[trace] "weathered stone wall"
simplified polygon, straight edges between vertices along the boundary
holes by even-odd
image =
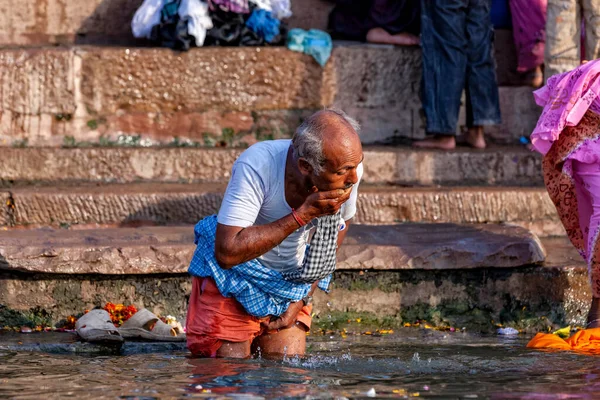
[[[0,160],[0,185],[6,186],[22,183],[68,183],[84,181],[98,183],[132,183],[140,181],[171,183],[227,182],[234,161],[240,153],[241,149],[171,148],[132,148],[114,147],[110,148],[72,148],[68,149],[28,148],[3,148]],[[494,148],[484,151],[471,151],[465,148],[450,152],[415,150],[404,147],[390,148],[364,147],[365,157],[363,183],[385,185],[391,184],[410,185],[494,185],[543,186],[540,154],[517,148]]]
[[[68,226],[96,224],[115,226],[129,226],[141,223],[162,224],[194,224],[199,220],[218,211],[224,191],[225,185],[144,184],[100,186],[16,188],[6,192],[0,192],[0,200],[5,205],[9,198],[14,205],[10,212],[0,212],[0,226]],[[453,223],[509,223],[523,226],[541,236],[563,235],[564,231],[552,202],[544,189],[489,189],[473,188],[451,189],[421,189],[374,187],[364,186],[360,191],[354,223],[363,224],[393,224],[407,222],[432,223],[446,222]]]
[[[424,120],[420,107],[420,54],[418,48],[395,48],[387,46],[346,45],[335,48],[330,62],[322,69],[311,57],[279,48],[202,48],[179,54],[168,49],[86,47],[0,50],[0,145],[72,145],[83,142],[108,143],[120,136],[141,136],[136,144],[173,143],[175,137],[202,145],[247,145],[263,139],[289,137],[304,117],[321,108],[332,106],[344,109],[362,123],[364,143],[423,137]],[[537,120],[537,109],[527,88],[502,88],[501,102],[505,117],[503,125],[489,130],[490,135],[501,141],[511,141],[530,132]]]
[[[589,291],[585,268],[537,268],[487,269],[436,271],[409,270],[403,271],[354,271],[336,272],[332,292],[328,296],[318,291],[315,300],[316,321],[328,319],[328,314],[345,313],[366,313],[379,317],[394,316],[410,322],[420,319],[436,322],[445,321],[453,326],[488,329],[493,328],[492,321],[521,325],[526,328],[529,321],[544,317],[554,324],[582,324],[587,311]],[[54,323],[110,301],[116,303],[132,303],[162,315],[169,314],[184,318],[192,282],[187,274],[175,275],[102,276],[82,275],[27,274],[0,272],[0,303],[7,307],[21,311],[40,308],[48,312]]]

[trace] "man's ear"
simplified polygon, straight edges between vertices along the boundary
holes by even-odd
[[[298,159],[298,167],[300,171],[303,176],[308,176],[312,174],[313,172],[313,167],[302,157]]]

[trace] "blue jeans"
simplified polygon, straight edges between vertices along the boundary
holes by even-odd
[[[422,26],[423,77],[422,86],[423,106],[426,118],[427,134],[455,135],[461,101],[462,90],[466,89],[467,107],[467,126],[495,125],[501,122],[498,90],[495,72],[495,61],[493,57],[493,43],[494,33],[490,18],[491,0],[421,0],[422,8],[421,20]]]

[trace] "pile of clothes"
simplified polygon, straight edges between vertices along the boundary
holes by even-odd
[[[186,50],[194,46],[200,47],[208,45],[229,46],[259,46],[267,44],[278,45],[285,43],[286,30],[281,20],[292,16],[290,0],[145,0],[132,19],[132,29],[134,37],[150,39],[154,44],[178,50]]]

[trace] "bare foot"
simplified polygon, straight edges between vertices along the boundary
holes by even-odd
[[[539,66],[535,68],[522,73],[521,74],[522,83],[530,86],[534,88],[538,88],[542,86],[544,82],[544,77],[542,69],[543,67]]]
[[[465,135],[465,139],[468,144],[472,147],[478,149],[486,149],[486,144],[484,136],[483,127],[481,126],[469,127]]]
[[[448,136],[439,135],[429,138],[413,143],[413,147],[420,148],[432,149],[451,150],[455,149],[456,145],[456,141],[454,136]]]
[[[534,71],[532,75],[531,86],[535,88],[538,88],[542,86],[544,81],[543,74],[541,67],[542,66],[537,66]]]
[[[393,36],[395,44],[398,45],[413,46],[420,45],[420,39],[418,36],[408,33],[401,32],[403,33],[394,34]]]
[[[596,328],[600,327],[600,298],[593,298],[587,319],[587,323],[586,328]]]
[[[419,37],[408,33],[400,33],[392,35],[382,28],[377,27],[369,30],[366,37],[367,42],[374,43],[389,44],[405,46],[419,45],[420,41]]]

